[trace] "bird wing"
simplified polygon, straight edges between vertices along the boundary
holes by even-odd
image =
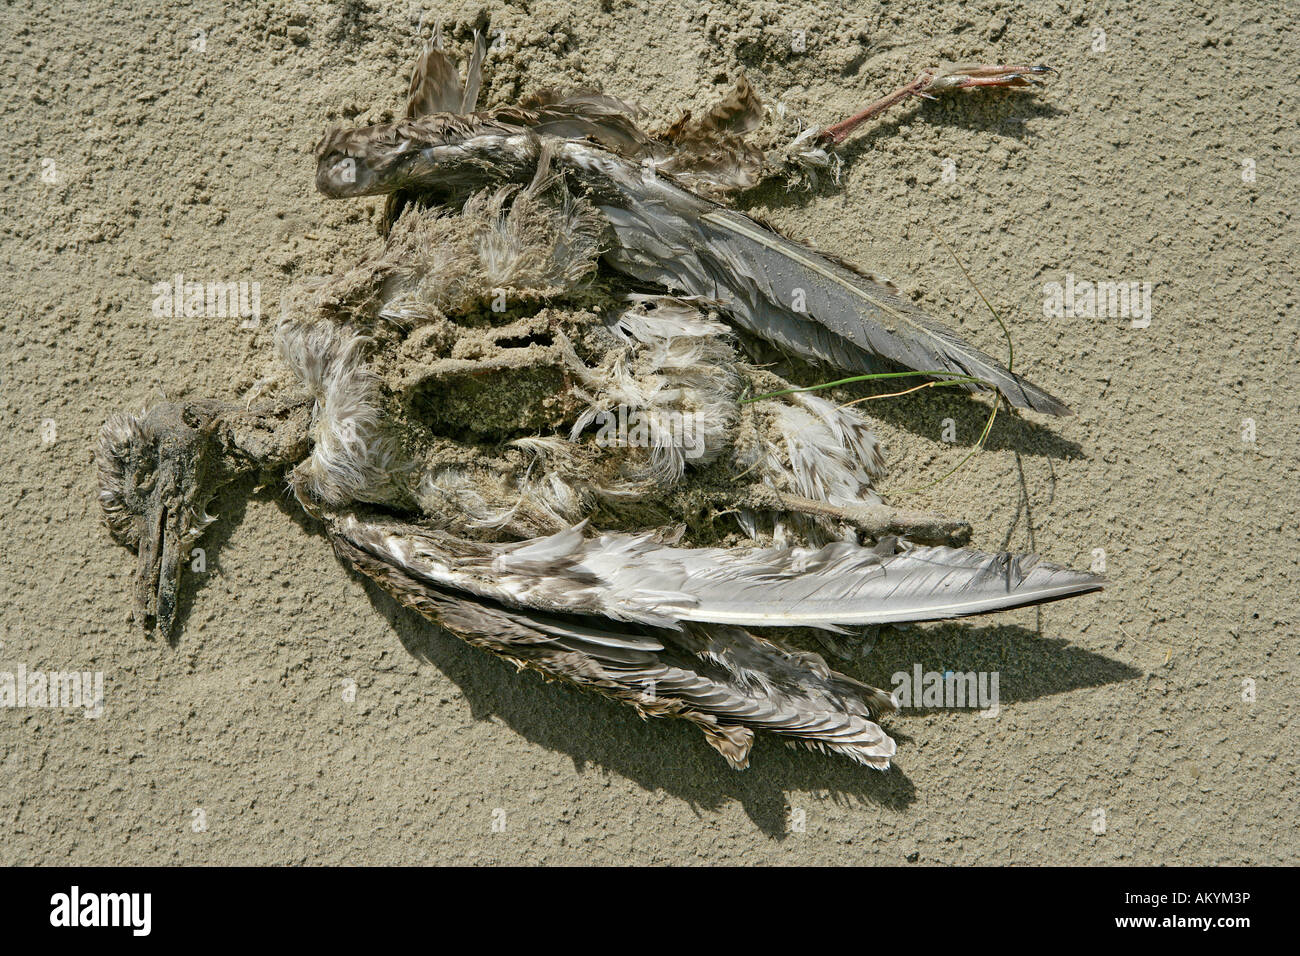
[[[641,128],[637,121],[642,114],[638,108],[612,96],[586,91],[576,91],[566,94],[548,92],[544,96],[534,97],[525,105],[503,107],[493,112],[493,120],[503,125],[529,131],[538,136],[571,141],[590,141],[602,149],[634,163],[663,153],[663,146]]]
[[[589,178],[596,173],[608,183],[598,204],[611,223],[619,241],[606,257],[609,264],[639,279],[717,300],[740,324],[756,334],[798,354],[852,372],[878,372],[893,367],[969,375],[992,383],[1014,406],[1057,415],[1070,414],[1063,403],[955,334],[883,283],[805,245],[783,237],[765,225],[683,189],[666,176],[656,175],[582,144],[566,143],[559,152],[561,159]]]
[[[761,312],[775,304],[778,310],[792,300],[792,289],[804,289],[803,304],[806,313],[837,336],[865,351],[914,370],[945,370],[990,381],[1014,406],[1057,415],[1070,414],[1064,403],[1006,368],[1001,362],[970,344],[891,289],[859,273],[839,261],[789,239],[734,211],[719,209],[704,214],[702,225],[707,250],[729,274],[742,277],[738,284],[752,311]]]
[[[651,535],[604,534],[585,538],[585,522],[548,537],[501,544],[479,543],[407,525],[364,522],[350,516],[339,520],[338,531],[360,545],[385,554],[406,571],[428,581],[520,607],[594,615],[672,629],[687,621],[743,626],[801,626],[825,628],[946,619],[1052,601],[1102,588],[1104,579],[1044,562],[1033,556],[914,545],[890,537],[871,548],[838,541],[819,548],[677,548],[657,542]]]
[[[788,650],[735,627],[690,624],[675,630],[582,615],[521,608],[446,585],[425,561],[415,560],[391,527],[381,528],[353,518],[330,524],[329,533],[337,554],[400,601],[468,642],[514,662],[628,703],[646,716],[679,716],[701,728],[708,742],[739,770],[747,765],[755,728],[775,733],[814,748],[840,753],[868,766],[886,770],[896,746],[872,718],[898,709],[894,697],[834,671],[816,654]]]

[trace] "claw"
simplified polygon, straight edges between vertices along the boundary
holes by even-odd
[[[1022,66],[994,66],[979,65],[955,67],[936,76],[924,87],[924,91],[932,93],[981,87],[1021,87],[1042,85],[1044,81],[1038,77],[1042,74],[1058,72],[1053,68],[1045,65]]]

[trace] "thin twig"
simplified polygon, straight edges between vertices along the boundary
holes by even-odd
[[[888,398],[899,397],[927,388],[937,386],[944,383],[933,381],[929,381],[908,389],[896,392],[863,397],[840,405],[839,408],[847,408],[864,402]]]
[[[795,387],[740,400],[740,404],[746,404],[766,399],[780,397],[791,394],[815,391],[863,381],[871,381],[923,376],[946,376],[943,382],[931,384],[952,384],[971,383],[982,384],[990,388],[997,389],[994,384],[983,379],[945,370],[925,370],[891,373],[875,373],[856,376],[810,386]]]

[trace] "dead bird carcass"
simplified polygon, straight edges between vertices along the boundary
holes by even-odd
[[[101,506],[113,537],[139,553],[134,602],[140,625],[172,634],[181,568],[208,521],[207,506],[220,486],[249,472],[284,473],[302,507],[319,520],[339,556],[402,602],[474,645],[533,669],[626,702],[646,716],[677,716],[693,722],[733,767],[746,767],[756,729],[886,769],[896,746],[876,721],[897,706],[892,696],[830,669],[820,656],[761,636],[765,628],[829,629],[963,616],[1062,598],[1097,589],[1101,579],[1019,555],[953,548],[970,530],[957,521],[889,508],[873,488],[884,461],[864,417],[813,394],[790,390],[786,380],[748,361],[734,327],[809,359],[849,372],[880,368],[958,369],[995,386],[1011,403],[1061,413],[1060,403],[944,329],[890,289],[685,188],[674,177],[715,195],[765,166],[743,143],[756,99],[745,87],[702,121],[657,139],[639,131],[629,107],[595,94],[550,98],[514,112],[471,113],[479,83],[474,65],[464,86],[439,49],[421,58],[404,129],[333,133],[321,144],[319,182],[330,192],[335,174],[394,197],[383,252],[304,295],[275,331],[281,370],[246,403],[191,402],[109,417],[98,448]],[[786,280],[805,282],[813,309],[793,313],[776,292]],[[391,142],[414,161],[384,158]]]

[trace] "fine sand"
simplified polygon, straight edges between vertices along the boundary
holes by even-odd
[[[1296,817],[1297,453],[1296,369],[1297,31],[1286,5],[1058,2],[563,2],[431,4],[461,54],[475,23],[491,27],[485,95],[495,105],[546,86],[592,84],[639,102],[664,123],[719,96],[742,69],[767,99],[814,124],[838,120],[930,65],[951,61],[1050,63],[1061,71],[1039,95],[973,95],[900,107],[847,145],[843,181],[808,192],[760,189],[743,204],[783,230],[885,275],[988,351],[1005,355],[1002,335],[938,237],[948,242],[1013,330],[1016,368],[1076,408],[1074,418],[998,417],[988,447],[937,488],[909,492],[953,467],[978,437],[988,405],[933,390],[870,405],[892,470],[882,489],[894,502],[968,517],[981,547],[1031,550],[1079,568],[1104,559],[1108,590],[1060,605],[884,633],[868,656],[839,665],[877,687],[911,670],[998,673],[1000,712],[930,708],[890,719],[899,759],[886,774],[760,738],[750,770],[736,773],[685,723],[641,720],[629,709],[523,673],[436,630],[342,568],[312,520],[278,487],[236,486],[216,499],[204,573],[187,575],[176,644],[145,641],[128,619],[134,556],[111,542],[100,521],[91,449],[107,413],[168,398],[238,398],[264,369],[280,295],[297,279],[334,272],[376,246],[377,201],[327,202],[314,191],[311,147],[329,122],[371,123],[400,108],[418,39],[419,4],[376,2],[17,2],[6,7],[0,45],[5,152],[0,299],[0,599],[0,670],[103,672],[103,715],[33,707],[0,709],[0,863],[1297,863]],[[151,285],[175,277],[260,283],[262,322],[155,316]],[[1045,315],[1046,286],[1070,281],[1150,283],[1150,315]]]

